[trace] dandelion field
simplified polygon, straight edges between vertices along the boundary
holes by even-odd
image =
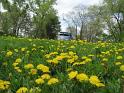
[[[124,43],[101,43],[103,42],[92,43],[80,40],[76,41],[75,40],[69,41],[46,40],[22,38],[6,37],[0,37],[0,93],[123,93],[124,83]]]

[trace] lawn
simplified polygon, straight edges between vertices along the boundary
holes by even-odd
[[[56,40],[36,39],[23,38],[7,37],[0,37],[0,93],[123,93],[124,79],[124,43],[119,43],[101,42],[93,43],[81,40],[61,41]]]

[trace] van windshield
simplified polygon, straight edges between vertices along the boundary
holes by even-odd
[[[61,36],[71,36],[68,34],[58,34]]]

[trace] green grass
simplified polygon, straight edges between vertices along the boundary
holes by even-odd
[[[96,43],[92,43],[84,41],[73,41],[75,40],[69,41],[45,40],[35,39],[22,38],[6,37],[5,37],[0,37],[0,80],[9,81],[10,83],[9,87],[3,91],[0,87],[0,93],[14,93],[21,87],[26,87],[29,91],[26,93],[31,93],[30,90],[33,89],[33,93],[124,93],[122,92],[123,86],[123,81],[124,81],[122,77],[124,74],[124,72],[120,70],[120,66],[124,65],[124,43],[104,43],[100,42]],[[78,73],[85,73],[89,78],[93,75],[98,77],[101,82],[101,83],[105,84],[105,87],[97,87],[97,86],[90,83],[89,80],[80,82],[76,77],[72,79],[69,79],[69,75],[68,74],[72,71],[78,71]],[[46,74],[42,71],[37,69],[37,65],[40,65],[38,64],[42,64],[48,67],[50,71],[48,74],[52,77],[56,78],[60,81],[59,82],[51,85],[47,85],[48,81],[47,79],[43,84],[36,84],[35,80],[39,78],[41,75]],[[32,68],[37,70],[37,73],[34,75],[28,74],[30,73],[30,69],[25,69],[24,66],[28,64],[33,64],[34,68]],[[61,55],[62,53],[66,53],[66,57],[65,57],[58,61],[58,64],[50,63],[49,64],[48,60],[52,60],[58,57],[62,57]],[[13,64],[18,57],[22,60],[18,65],[14,67]],[[6,55],[9,50],[13,53],[12,55],[7,57]],[[80,62],[85,62],[85,64],[79,65],[79,64],[74,66],[75,62],[82,63]],[[70,63],[67,61],[70,59],[72,60],[74,57],[74,62]],[[17,72],[19,71],[14,68],[18,66],[21,71],[22,72]],[[115,65],[116,61],[122,63],[119,65]],[[59,53],[57,54],[51,55],[49,54],[55,52]],[[122,59],[117,59],[118,55],[122,57]],[[91,61],[87,62],[86,63],[86,59],[91,59]],[[50,57],[51,58],[46,58],[46,55],[50,55]],[[25,48],[25,51],[21,51],[22,48]],[[84,59],[81,58],[85,56],[88,58]],[[102,60],[105,58],[107,61]],[[93,55],[94,56],[89,56],[89,55]],[[15,51],[15,50],[15,49],[19,51]],[[69,53],[73,53],[72,55]],[[67,70],[70,69],[72,70]]]

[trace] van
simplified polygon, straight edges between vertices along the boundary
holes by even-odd
[[[59,32],[57,38],[59,40],[69,40],[73,39],[72,36],[72,34],[67,32]]]

